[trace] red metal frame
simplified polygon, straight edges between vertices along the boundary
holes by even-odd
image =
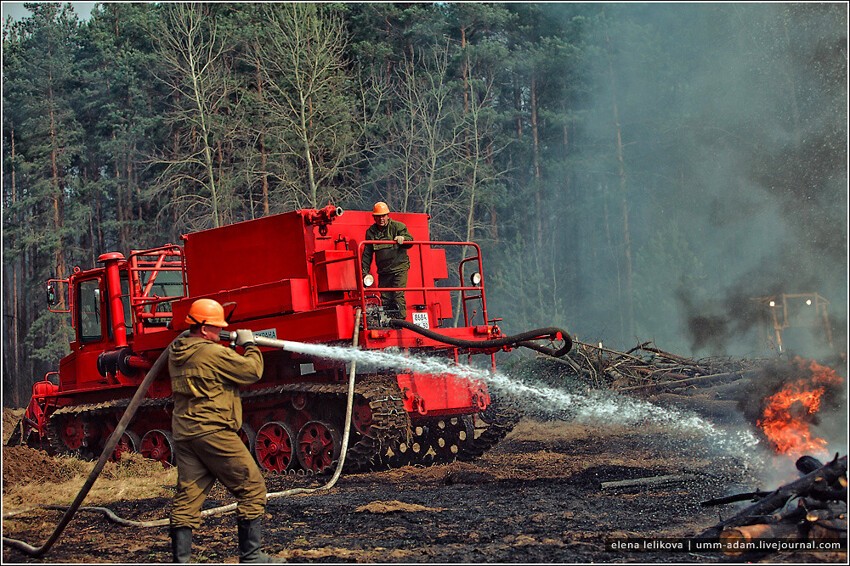
[[[47,280],[47,285],[56,284],[65,285],[64,290],[58,291],[64,296],[61,302],[66,304],[68,308],[64,309],[54,308],[52,305],[48,304],[48,311],[53,313],[66,314],[71,313],[73,309],[73,304],[72,293],[70,293],[70,278],[60,279],[52,278]]]
[[[134,331],[139,334],[143,334],[145,322],[154,319],[170,319],[174,316],[172,310],[160,311],[158,307],[163,304],[188,296],[188,289],[185,276],[186,270],[185,258],[181,246],[169,244],[164,246],[147,250],[133,251],[128,258],[128,275],[130,280],[129,293],[129,299],[134,321]],[[179,295],[151,296],[150,293],[159,274],[164,272],[179,272],[181,276],[182,293]],[[142,287],[143,274],[148,274],[144,289]]]

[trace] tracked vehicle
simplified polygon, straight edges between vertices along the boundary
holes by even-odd
[[[544,328],[506,337],[487,310],[481,250],[474,242],[430,241],[428,214],[393,214],[407,225],[415,240],[408,251],[411,263],[406,294],[408,313],[404,320],[383,309],[379,289],[360,266],[365,243],[364,233],[372,221],[371,211],[349,211],[330,205],[321,209],[304,209],[183,235],[182,242],[151,249],[100,255],[98,267],[74,270],[69,278],[47,282],[50,311],[70,314],[75,335],[57,370],[35,384],[27,411],[9,444],[21,443],[56,453],[98,457],[142,379],[165,348],[187,326],[183,323],[192,301],[206,296],[224,304],[230,328],[248,328],[257,336],[305,343],[350,346],[356,337],[357,348],[439,358],[452,364],[477,364],[495,370],[496,352],[524,345],[558,357],[571,349],[569,334],[557,328]],[[345,470],[352,471],[476,458],[500,440],[515,425],[518,415],[497,405],[484,381],[450,373],[424,374],[402,368],[365,367],[358,372]],[[270,348],[264,348],[265,371],[262,380],[242,391],[244,423],[240,434],[264,471],[275,473],[294,472],[323,473],[335,468],[341,447],[346,401],[347,362]],[[166,371],[152,383],[141,406],[113,452],[113,458],[132,450],[168,465],[173,462],[170,381]],[[447,257],[459,258],[450,273]]]

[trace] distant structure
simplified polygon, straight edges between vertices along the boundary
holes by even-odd
[[[783,354],[792,342],[797,350],[809,346],[822,349],[825,343],[831,351],[834,346],[828,311],[829,301],[817,293],[806,293],[788,294],[784,293],[770,296],[752,298],[751,300],[760,304],[759,312],[764,315],[762,329],[763,338],[773,349]]]

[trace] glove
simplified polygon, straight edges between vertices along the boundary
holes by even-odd
[[[243,329],[239,329],[235,331],[236,333],[236,337],[235,344],[238,346],[247,347],[256,344],[254,336],[252,330]]]
[[[403,244],[405,240],[404,236],[397,236],[394,238],[398,245],[400,245]]]

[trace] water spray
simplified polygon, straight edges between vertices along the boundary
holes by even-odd
[[[753,450],[761,441],[749,430],[727,432],[697,415],[659,406],[643,400],[631,398],[608,391],[591,391],[581,394],[528,383],[503,373],[450,362],[443,359],[397,353],[385,350],[364,350],[346,347],[279,340],[255,336],[256,343],[260,346],[271,347],[320,358],[358,363],[373,367],[392,368],[403,371],[411,371],[426,375],[439,375],[448,374],[469,380],[483,381],[494,391],[504,397],[520,399],[526,404],[530,402],[543,412],[554,414],[569,408],[576,422],[593,424],[601,422],[626,426],[636,426],[646,423],[658,424],[670,430],[698,434],[710,440],[718,449],[745,459],[751,459]]]

